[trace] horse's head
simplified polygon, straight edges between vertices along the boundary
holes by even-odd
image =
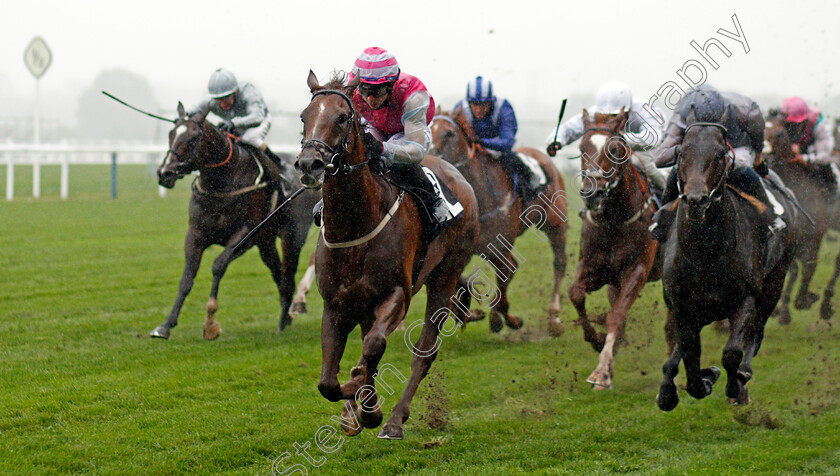
[[[168,188],[172,188],[177,180],[197,169],[199,165],[199,151],[205,131],[205,122],[206,116],[209,112],[209,108],[191,117],[187,117],[183,104],[179,101],[177,109],[179,116],[169,134],[169,149],[157,171],[159,185]]]
[[[429,153],[440,157],[456,166],[460,165],[473,156],[472,145],[476,143],[472,130],[469,126],[464,115],[460,111],[453,114],[438,112],[433,119],[430,125],[432,136],[432,145]]]
[[[727,175],[734,162],[734,153],[725,138],[726,130],[719,122],[697,121],[692,110],[689,114],[683,140],[678,153],[677,163],[678,171],[678,183],[682,200],[687,205],[688,219],[703,220],[707,210],[714,201],[719,201],[723,194],[723,188]]]
[[[601,214],[604,209],[604,202],[620,182],[630,158],[630,150],[621,134],[630,114],[622,108],[619,114],[608,114],[596,113],[592,119],[587,110],[583,110],[582,116],[584,127],[584,132],[580,144],[582,164],[581,163],[582,193],[587,209],[594,214]]]
[[[772,109],[765,123],[765,143],[763,152],[769,155],[764,155],[771,164],[781,161],[786,161],[793,157],[792,144],[788,133],[785,126],[784,117],[778,114],[774,114]]]
[[[314,73],[310,71],[307,82],[312,94],[311,103],[300,113],[303,124],[303,136],[301,152],[295,165],[302,173],[301,182],[306,188],[317,189],[324,183],[325,173],[336,174],[343,170],[353,170],[352,166],[361,163],[364,158],[364,153],[351,153],[357,141],[359,124],[351,98],[359,81],[357,76],[350,84],[345,85],[344,74],[335,74],[326,85],[320,85]]]

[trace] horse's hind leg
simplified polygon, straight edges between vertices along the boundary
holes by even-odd
[[[293,226],[289,226],[282,232],[283,259],[281,268],[282,270],[282,276],[278,286],[280,294],[281,310],[280,320],[278,326],[278,333],[291,324],[292,320],[289,310],[293,300],[295,285],[295,276],[299,261],[300,254],[306,238],[306,232],[309,230],[295,230]]]
[[[246,235],[248,230],[242,230],[231,237],[222,253],[215,260],[212,267],[212,273],[213,277],[210,294],[206,307],[206,315],[203,334],[204,339],[209,340],[215,340],[221,333],[221,328],[219,324],[215,319],[215,314],[218,309],[218,305],[217,298],[220,282],[225,273],[230,262],[242,255],[246,250],[244,246],[234,253],[233,247]]]
[[[840,275],[840,254],[839,252],[835,261],[835,266],[833,274],[828,283],[824,292],[823,300],[821,304],[820,313],[820,317],[825,320],[831,319],[833,312],[832,300],[835,288],[838,278]]]
[[[790,303],[793,288],[798,277],[798,261],[793,261],[790,266],[787,275],[787,280],[779,303],[776,311],[775,312],[778,316],[778,321],[780,325],[787,325],[791,322]]]
[[[303,277],[298,284],[296,292],[290,310],[290,315],[307,314],[306,300],[306,296],[310,290],[315,277],[315,255],[314,252],[310,259],[308,267]]]
[[[502,328],[503,323],[507,324],[510,328],[516,330],[521,328],[523,324],[522,319],[509,314],[509,309],[510,305],[507,293],[507,289],[518,267],[518,263],[510,252],[506,251],[499,256],[495,252],[491,252],[490,261],[494,266],[497,279],[497,285],[501,297],[491,310],[490,323],[491,332],[500,332]]]
[[[556,337],[562,334],[565,330],[562,320],[559,318],[560,306],[560,290],[563,277],[564,277],[567,263],[566,248],[566,228],[565,223],[561,223],[560,225],[546,229],[554,256],[553,263],[554,283],[551,302],[548,311],[548,328],[550,335]]]
[[[281,312],[281,318],[276,332],[282,331],[285,326],[282,318],[283,314],[283,309],[284,275],[283,268],[284,264],[280,258],[274,240],[267,240],[259,243],[260,257],[269,270],[276,285],[280,296]]]
[[[813,304],[819,299],[819,294],[812,292],[809,288],[817,265],[818,257],[817,259],[818,246],[812,256],[802,261],[802,275],[800,281],[799,291],[793,305],[799,310],[810,309]]]
[[[170,329],[178,325],[178,317],[185,299],[191,290],[200,264],[203,252],[207,246],[203,244],[199,245],[198,240],[194,231],[191,228],[187,233],[185,241],[185,263],[184,268],[180,282],[178,292],[174,305],[166,319],[165,322],[150,332],[150,337],[168,339],[170,335]]]

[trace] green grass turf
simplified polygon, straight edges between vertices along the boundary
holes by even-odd
[[[148,332],[163,321],[174,299],[182,268],[189,178],[160,199],[145,166],[120,166],[119,199],[111,200],[108,166],[71,166],[70,199],[58,199],[58,172],[43,168],[42,199],[32,199],[26,167],[16,168],[16,200],[0,203],[0,309],[0,472],[10,474],[304,474],[686,474],[840,474],[839,326],[818,319],[817,310],[795,311],[792,325],[783,327],[771,319],[750,386],[752,405],[734,409],[726,403],[721,380],[708,398],[696,401],[680,389],[681,405],[665,414],[654,404],[666,351],[663,335],[665,311],[660,283],[648,284],[632,309],[627,328],[628,344],[619,350],[613,390],[596,392],[584,381],[597,364],[597,354],[584,342],[564,293],[576,263],[579,219],[571,217],[568,248],[570,257],[561,309],[568,331],[558,339],[547,336],[545,321],[551,283],[550,250],[528,232],[515,243],[525,258],[510,289],[512,312],[526,319],[524,329],[491,334],[485,320],[443,340],[438,360],[415,398],[404,441],[382,441],[369,429],[353,439],[336,434],[321,444],[335,451],[326,453],[315,445],[321,427],[333,427],[341,405],[324,400],[317,391],[320,363],[320,297],[310,292],[308,315],[298,317],[286,332],[275,335],[279,308],[276,288],[254,250],[232,264],[222,282],[217,317],[224,331],[217,341],[205,343],[200,335],[211,276],[210,264],[221,248],[208,249],[194,287],[169,341],[149,339]],[[383,361],[408,376],[411,356],[399,331],[390,337]],[[725,337],[708,328],[703,332],[703,366],[719,365]],[[819,292],[827,279],[839,245],[824,243],[815,283]],[[344,356],[340,380],[346,380],[362,349],[356,329]],[[392,395],[381,388],[386,419],[403,387],[391,376]],[[423,291],[414,298],[406,321],[421,320],[425,301]],[[607,310],[605,291],[598,292],[587,301],[593,314]],[[297,276],[302,276],[316,236],[313,228]]]

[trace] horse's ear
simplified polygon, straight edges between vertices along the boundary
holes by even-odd
[[[623,105],[618,115],[618,124],[615,131],[622,131],[624,128],[629,118],[629,111],[625,111],[625,107]]]
[[[177,112],[180,120],[185,118],[185,109],[181,101],[179,101],[178,104],[177,108]]]
[[[589,128],[587,127],[591,124],[591,120],[588,112],[586,108],[584,108],[582,114],[582,119],[584,124],[584,128]]]
[[[320,87],[320,85],[317,78],[315,74],[311,69],[309,73],[307,80],[307,85],[310,89],[310,93],[314,93],[316,89]]]
[[[359,76],[354,76],[354,78],[348,83],[347,87],[352,91],[356,89],[360,83],[361,81]]]
[[[205,120],[211,109],[209,104],[206,105],[200,112],[197,118],[196,119],[197,122],[202,122]]]
[[[442,111],[441,106],[438,104],[437,103],[435,110],[435,115],[441,115]]]

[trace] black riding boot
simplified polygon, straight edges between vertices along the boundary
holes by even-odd
[[[501,154],[497,160],[498,162],[515,183],[517,191],[527,203],[535,198],[542,189],[539,178],[522,160],[514,151],[501,151]]]
[[[735,169],[730,173],[727,183],[741,191],[756,198],[767,207],[761,215],[762,228],[765,230],[765,236],[778,232],[785,228],[787,224],[774,212],[774,205],[769,198],[759,175],[752,167],[740,167]]]

